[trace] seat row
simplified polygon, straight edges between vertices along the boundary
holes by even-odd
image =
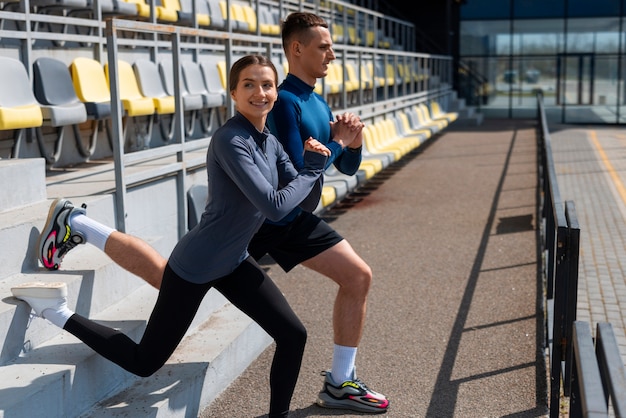
[[[315,212],[319,214],[340,202],[351,193],[355,192],[383,170],[402,159],[434,136],[439,134],[453,122],[458,119],[458,112],[445,112],[438,101],[432,100],[427,103],[419,103],[387,116],[383,119],[366,124],[363,131],[363,139],[362,160],[359,170],[355,176],[348,176],[339,172],[334,166],[329,167],[324,174],[324,186],[321,199]]]
[[[234,0],[228,5],[225,0],[97,0],[102,18],[120,17],[153,22],[152,13],[156,23],[182,25],[205,29],[228,30],[228,18],[230,18],[230,29],[236,32],[272,36],[280,36],[280,24],[281,14],[278,4],[262,3],[256,8],[256,2]],[[355,23],[350,21],[350,24],[332,23],[331,28],[335,42],[374,47],[377,43],[379,48],[392,48],[393,38],[385,35],[383,30],[365,30]],[[97,17],[94,0],[33,0],[28,3],[34,13],[93,19]],[[3,11],[19,11],[21,6],[20,0],[9,0],[0,3]],[[50,32],[54,31],[52,22],[42,23],[35,21],[34,31],[47,27]],[[62,24],[62,32],[67,33],[71,27],[67,24]],[[5,29],[3,19],[0,17],[0,29]],[[343,35],[347,31],[349,35]]]
[[[111,93],[109,87],[109,66],[93,59],[82,57],[75,58],[68,67],[64,62],[51,57],[40,57],[33,63],[33,79],[32,88],[26,69],[20,61],[12,58],[0,57],[0,89],[3,93],[0,98],[0,131],[16,131],[10,157],[17,158],[28,128],[35,128],[40,153],[50,165],[58,161],[67,127],[73,128],[78,150],[84,158],[90,157],[95,149],[100,127],[111,118]],[[166,143],[173,139],[173,115],[176,111],[174,95],[175,84],[172,59],[166,58],[157,63],[147,59],[138,59],[132,64],[123,60],[118,60],[119,93],[124,118],[147,117],[147,132],[145,143],[135,145],[141,148],[149,147],[153,122],[159,122],[161,140]],[[208,136],[221,122],[226,102],[224,65],[218,56],[197,63],[189,60],[181,62],[182,78],[181,86],[183,111],[185,116],[185,133],[187,137]],[[47,151],[41,128],[45,124],[57,129],[53,152]],[[84,146],[78,125],[91,121],[89,146]],[[107,128],[107,136],[112,147],[110,132]]]
[[[345,91],[348,95],[348,105],[358,104],[358,95],[362,90],[364,103],[373,101],[374,95],[379,88],[384,87],[390,88],[397,85],[399,89],[405,87],[411,92],[411,83],[417,84],[429,80],[426,72],[418,67],[417,64],[401,63],[395,66],[391,62],[379,59],[362,61],[360,67],[355,60],[347,60],[343,66],[339,59],[328,64],[328,73],[323,82],[316,85],[315,92],[325,96],[332,107],[341,107],[340,95]],[[392,92],[388,91],[390,97]],[[416,87],[423,90],[424,88]]]

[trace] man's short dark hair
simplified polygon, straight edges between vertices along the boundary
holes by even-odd
[[[282,24],[281,34],[283,46],[285,50],[290,42],[296,39],[304,44],[308,44],[308,29],[315,27],[323,27],[328,29],[328,23],[322,18],[314,13],[304,12],[294,12],[289,14]]]

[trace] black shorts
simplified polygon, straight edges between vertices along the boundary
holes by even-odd
[[[311,213],[302,211],[289,225],[276,225],[264,223],[251,240],[248,249],[251,256],[257,260],[268,254],[287,272],[300,263],[309,259],[332,247],[344,239],[344,238],[322,219]]]

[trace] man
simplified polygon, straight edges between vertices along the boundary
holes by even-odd
[[[355,376],[355,360],[364,325],[367,297],[372,278],[371,268],[358,255],[347,241],[316,215],[297,209],[279,222],[266,221],[249,244],[249,253],[258,260],[268,253],[286,272],[300,264],[329,278],[339,285],[333,311],[334,347],[332,369],[326,372],[323,387],[316,402],[323,407],[349,409],[362,412],[381,413],[387,410],[389,402],[384,395],[371,390]],[[358,171],[361,160],[362,131],[363,125],[355,115],[349,113],[338,116],[336,123],[328,105],[322,97],[313,91],[318,78],[326,77],[329,63],[336,58],[332,48],[332,39],[326,22],[316,14],[296,12],[289,15],[283,23],[281,37],[289,68],[288,75],[279,88],[279,98],[268,118],[269,129],[279,138],[297,169],[303,168],[303,144],[306,139],[312,137],[329,147],[331,154],[326,165],[334,164],[341,173],[352,175]]]

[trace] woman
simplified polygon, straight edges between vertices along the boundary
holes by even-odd
[[[230,94],[236,105],[237,114],[215,132],[207,152],[207,168],[209,192],[208,203],[199,224],[181,239],[174,249],[166,265],[158,298],[141,340],[138,344],[119,331],[100,325],[69,310],[66,303],[66,284],[27,283],[12,289],[14,296],[29,303],[36,313],[76,336],[98,353],[129,371],[141,376],[149,376],[162,367],[180,342],[191,323],[204,296],[212,286],[254,320],[275,340],[276,348],[270,374],[271,395],[269,417],[286,417],[300,367],[306,340],[306,330],[280,291],[247,252],[247,246],[252,236],[266,218],[278,220],[298,205],[312,211],[318,202],[321,189],[320,179],[330,150],[314,139],[309,139],[305,148],[305,168],[298,173],[277,140],[265,127],[266,118],[277,98],[277,72],[271,61],[262,56],[250,55],[237,60],[230,72]],[[65,200],[56,200],[51,207],[47,221],[40,238],[40,258],[45,266],[57,266],[63,256],[80,241],[72,238],[78,237],[99,247],[123,267],[142,272],[142,260],[149,264],[150,252],[142,240],[103,226],[87,217],[84,210]]]

